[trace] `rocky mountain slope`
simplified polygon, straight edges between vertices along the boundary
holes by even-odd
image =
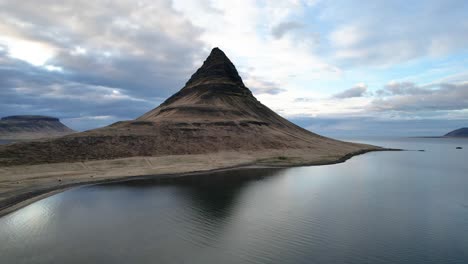
[[[209,56],[181,90],[169,98],[164,103],[135,120],[118,122],[106,127],[75,134],[56,139],[0,146],[0,165],[11,165],[68,162],[91,160],[103,160],[127,157],[146,156],[158,156],[215,153],[226,151],[249,153],[276,151],[300,150],[306,153],[315,155],[325,160],[338,160],[357,152],[380,149],[378,147],[338,141],[315,134],[286,120],[258,101],[244,84],[235,67],[220,49],[214,48]]]
[[[1,118],[0,123],[0,139],[15,140],[32,139],[54,137],[63,136],[74,132],[73,130],[66,126],[57,118],[45,116],[23,115],[18,116],[12,116]]]

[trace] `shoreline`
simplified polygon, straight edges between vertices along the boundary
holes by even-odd
[[[284,156],[274,157],[267,157],[263,159],[259,159],[249,162],[242,162],[229,166],[210,168],[209,164],[205,164],[208,169],[192,170],[181,171],[172,173],[158,173],[135,175],[117,176],[111,176],[93,179],[93,177],[68,183],[62,183],[60,179],[58,184],[49,183],[42,186],[33,186],[31,189],[14,193],[11,196],[0,201],[0,217],[5,216],[35,202],[70,189],[78,187],[102,184],[124,182],[152,179],[156,180],[160,180],[177,178],[224,171],[237,170],[256,168],[260,169],[265,168],[288,168],[306,166],[318,166],[338,164],[345,162],[353,157],[365,154],[370,152],[393,151],[402,151],[402,149],[378,148],[370,148],[348,153],[335,159],[327,160],[321,160],[297,162],[280,159]],[[114,160],[108,160],[109,163]]]

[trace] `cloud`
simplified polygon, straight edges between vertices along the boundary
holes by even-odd
[[[317,99],[306,97],[298,97],[300,98],[296,98],[295,97],[294,102],[300,102],[298,103],[307,102],[312,102],[317,100]]]
[[[341,27],[340,27],[334,31],[331,32],[329,37],[332,44],[338,47],[339,48],[346,48],[351,47],[358,44],[363,40],[366,38],[365,33],[360,31],[360,28],[355,25],[345,25]]]
[[[318,1],[282,0],[278,1],[148,0],[137,1],[115,0],[109,8],[108,1],[67,1],[43,0],[39,9],[36,1],[28,0],[16,2],[0,0],[0,110],[3,115],[36,113],[58,116],[82,129],[105,124],[121,119],[134,118],[151,109],[182,87],[214,46],[220,46],[236,65],[246,84],[263,103],[287,116],[315,116],[319,118],[365,118],[376,117],[389,119],[426,118],[466,119],[466,70],[468,38],[468,25],[465,21],[468,5],[466,1],[417,1],[410,5],[404,0],[386,1],[382,0],[357,2],[348,0]],[[352,87],[339,93],[338,87]],[[351,84],[362,81],[370,86]],[[405,81],[387,83],[392,79]]]
[[[457,110],[461,110],[468,109],[468,82],[454,84],[448,83],[441,83],[424,86],[419,86],[413,83],[398,83],[394,82],[385,86],[383,90],[379,91],[379,94],[385,96],[382,98],[378,98],[373,101],[369,109],[376,111],[434,111]]]
[[[172,7],[171,1],[162,0],[154,1],[116,1],[110,9],[104,1],[77,1],[61,3],[51,0],[41,1],[41,12],[37,12],[36,4],[32,1],[24,1],[20,3],[0,2],[0,15],[4,18],[0,24],[5,40],[0,39],[6,46],[10,56],[41,66],[47,64],[62,68],[67,74],[65,78],[81,83],[122,88],[132,94],[140,96],[168,96],[182,86],[185,80],[196,67],[193,62],[204,55],[199,47],[203,47],[203,43],[198,40],[202,30],[194,26]],[[31,47],[35,47],[34,54],[38,53],[39,49],[47,51],[47,60],[29,55],[27,51]]]
[[[224,13],[222,9],[215,7],[212,1],[210,0],[199,0],[200,2],[200,6],[206,10],[208,12],[220,14],[222,14]]]
[[[410,95],[427,94],[431,92],[431,90],[429,89],[417,86],[415,83],[411,82],[400,82],[392,81],[390,82],[384,86],[384,88],[377,91],[377,94],[381,96],[390,95]]]
[[[306,117],[311,117],[328,119],[351,118],[371,118],[390,121],[391,120],[437,120],[443,119],[448,120],[463,120],[466,122],[468,114],[468,81],[453,83],[442,82],[419,85],[415,83],[406,81],[402,82],[391,81],[375,92],[369,91],[366,85],[361,84],[330,97],[297,97],[289,98],[285,96],[280,100],[281,109],[283,109],[283,114],[289,118]]]
[[[250,89],[256,94],[266,94],[275,95],[287,91],[284,89],[273,86],[266,86],[264,87],[254,87]]]
[[[279,40],[271,35],[271,30],[282,23],[293,21],[300,23],[305,21],[305,9],[314,5],[315,1],[292,1],[288,0],[274,1],[257,1],[243,0],[235,1],[221,0],[212,2],[219,9],[223,11],[222,15],[205,12],[199,0],[190,1],[174,0],[174,6],[196,26],[204,29],[200,39],[211,46],[217,46],[223,49],[236,66],[240,72],[247,72],[264,81],[276,83],[279,87],[289,90],[295,89],[291,83],[309,83],[319,78],[340,75],[340,69],[330,64],[315,54],[314,49],[317,45],[316,34],[308,32],[308,34],[297,34],[293,31],[286,32]],[[290,75],[296,75],[295,81],[291,80]],[[319,32],[312,29],[310,31]]]
[[[323,2],[323,8],[320,15],[322,23],[330,23],[333,29],[328,34],[328,38],[332,47],[332,56],[342,65],[381,65],[386,66],[418,58],[443,56],[458,51],[464,51],[468,43],[468,37],[466,33],[468,29],[468,23],[462,22],[468,9],[468,2],[455,0],[443,1],[436,0],[416,1],[410,7],[404,0],[361,2],[357,5],[354,1],[344,0]]]
[[[45,113],[59,117],[76,118],[86,115],[92,116],[114,116],[122,119],[133,118],[160,104],[160,99],[168,96],[180,89],[189,76],[199,65],[193,64],[206,55],[203,49],[205,44],[199,40],[202,30],[192,24],[172,7],[172,2],[167,0],[145,1],[114,1],[111,9],[105,1],[86,1],[58,2],[51,0],[43,0],[39,11],[35,1],[25,1],[14,3],[7,1],[0,1],[0,29],[3,33],[0,37],[0,60],[1,110],[2,114],[18,114]]]
[[[50,71],[46,68],[35,66],[23,61],[9,57],[5,50],[0,52],[0,111],[3,116],[19,114],[39,114],[55,116],[64,119],[71,119],[86,116],[90,118],[97,116],[112,116],[116,118],[125,119],[135,118],[161,102],[162,98],[152,97],[136,97],[129,94],[127,90],[116,87],[88,84],[84,82],[76,82],[67,78],[66,74],[55,71]],[[73,123],[69,123],[74,129],[86,129],[90,127],[81,123],[77,126]],[[109,124],[104,119],[100,124]]]
[[[273,36],[277,39],[279,39],[281,38],[290,31],[293,30],[302,28],[304,25],[300,23],[292,21],[288,21],[280,23],[273,27],[271,32]]]
[[[368,88],[366,84],[362,83],[359,83],[353,87],[346,90],[337,94],[333,95],[333,98],[338,98],[342,99],[347,98],[360,97],[364,96],[367,91]]]
[[[251,75],[245,74],[248,76],[247,77],[245,81],[246,86],[255,94],[266,94],[275,95],[286,91],[286,90],[279,87],[277,83],[262,80],[257,77]]]

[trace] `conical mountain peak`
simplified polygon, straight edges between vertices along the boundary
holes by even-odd
[[[200,68],[193,74],[188,82],[187,81],[186,87],[191,86],[196,86],[196,85],[208,82],[212,83],[219,82],[223,83],[228,82],[234,83],[243,87],[244,87],[243,82],[236,69],[234,65],[220,48],[214,47],[211,52]]]
[[[118,122],[106,127],[78,133],[55,139],[4,145],[0,146],[0,166],[82,161],[93,160],[102,160],[134,157],[124,162],[138,166],[138,172],[153,173],[161,168],[166,168],[166,161],[175,162],[174,168],[184,165],[189,170],[200,168],[198,162],[212,168],[250,163],[281,165],[319,164],[340,162],[356,154],[379,149],[368,145],[361,145],[338,141],[319,136],[299,127],[280,116],[256,99],[247,87],[245,87],[235,67],[221,49],[215,48],[185,86],[159,106],[134,120]],[[147,157],[165,157],[169,158],[151,159],[151,163],[155,162],[154,166],[146,167],[148,161]],[[121,175],[121,169],[114,166],[114,162],[104,162]]]

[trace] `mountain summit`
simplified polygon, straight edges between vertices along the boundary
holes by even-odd
[[[218,83],[229,82],[245,87],[234,65],[225,54],[223,51],[216,47],[217,48],[213,48],[210,54],[204,62],[202,66],[194,73],[186,85],[188,87],[193,87],[208,81],[211,83],[218,82]]]
[[[104,160],[128,157],[206,154],[226,152],[232,153],[241,161],[241,156],[248,155],[250,160],[262,160],[280,157],[282,161],[286,160],[291,164],[330,163],[345,159],[351,155],[360,152],[380,149],[372,146],[339,141],[315,134],[296,125],[283,118],[257,100],[243,82],[232,62],[219,48],[214,48],[203,64],[191,77],[183,88],[156,108],[144,114],[135,120],[117,122],[109,126],[67,136],[57,139],[28,143],[0,146],[0,164],[8,165],[82,161],[87,160]]]
[[[258,103],[248,88],[246,88],[235,67],[226,55],[218,48],[214,48],[203,64],[192,76],[183,88],[178,92],[169,98],[158,107],[151,111],[141,116],[136,120],[153,121],[189,120],[193,121],[238,119],[247,118],[248,114],[245,110],[247,100],[254,104]],[[256,118],[250,116],[251,120]]]

